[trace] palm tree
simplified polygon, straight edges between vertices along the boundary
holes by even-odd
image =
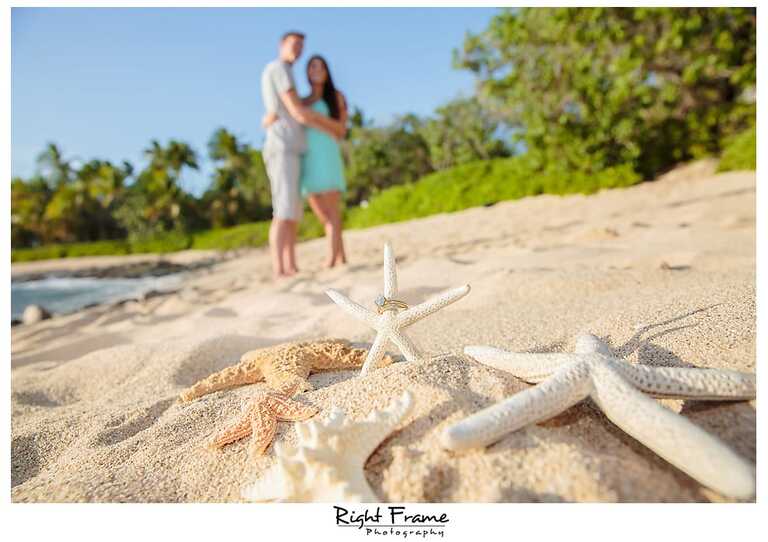
[[[152,140],[149,147],[143,151],[149,162],[148,166],[138,175],[117,215],[120,222],[132,236],[143,236],[170,230],[186,230],[189,224],[195,221],[192,197],[180,187],[179,181],[184,167],[198,169],[196,153],[187,143],[171,140],[165,148],[156,140]]]
[[[113,165],[110,161],[92,160],[78,170],[74,184],[83,195],[87,205],[90,226],[93,232],[91,236],[101,239],[113,238],[121,231],[113,216],[113,212],[117,202],[125,188],[125,181],[133,173],[133,166],[124,160],[122,167]]]
[[[61,151],[55,143],[48,143],[44,151],[39,154],[36,161],[39,169],[50,187],[54,189],[71,181],[73,173],[73,169],[70,162],[64,159]]]
[[[11,185],[11,241],[13,247],[29,246],[39,244],[46,240],[46,224],[43,218],[47,204],[51,197],[52,193],[45,179],[37,177],[27,181],[17,177],[13,179]]]
[[[254,192],[249,190],[248,179],[251,166],[251,155],[249,146],[238,141],[236,136],[224,128],[220,128],[213,135],[208,143],[209,157],[217,166],[213,179],[212,187],[204,194],[204,200],[208,213],[209,219],[215,227],[234,225],[246,219],[248,205],[246,194]]]
[[[219,128],[213,135],[208,144],[209,156],[213,161],[222,162],[221,167],[230,171],[244,172],[249,166],[250,157],[247,152],[249,145],[238,142],[237,137],[233,134],[224,128]]]

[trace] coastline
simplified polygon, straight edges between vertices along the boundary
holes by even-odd
[[[132,278],[147,276],[161,276],[177,272],[198,269],[223,261],[232,255],[210,250],[187,250],[164,254],[143,254],[52,259],[29,262],[11,263],[11,282],[24,282],[52,276],[61,277]]]

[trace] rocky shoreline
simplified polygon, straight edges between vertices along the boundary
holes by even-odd
[[[156,277],[206,268],[218,263],[223,258],[209,258],[191,263],[178,263],[168,260],[164,260],[132,262],[105,267],[97,266],[63,270],[22,273],[12,276],[12,282],[26,282],[51,278],[133,278]]]
[[[156,255],[149,255],[151,259],[145,259],[137,261],[122,261],[112,258],[108,263],[94,262],[90,265],[83,265],[77,260],[70,260],[71,266],[55,268],[42,262],[39,269],[33,269],[12,273],[12,283],[21,283],[54,278],[136,279],[150,277],[161,277],[181,273],[186,273],[208,269],[232,256],[225,253],[199,254],[198,257],[174,258],[175,254],[164,257]],[[65,313],[53,313],[43,306],[33,304],[26,307],[23,318],[11,318],[11,326],[34,323],[57,316],[65,315],[100,306],[120,306],[131,301],[145,301],[154,297],[170,295],[179,292],[178,288],[164,290],[152,289],[140,295],[117,300],[92,303]]]

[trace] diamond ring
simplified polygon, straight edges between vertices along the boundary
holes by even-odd
[[[376,298],[375,303],[379,314],[383,314],[383,312],[388,310],[409,309],[408,305],[404,302],[399,300],[386,298],[384,295],[380,295]]]

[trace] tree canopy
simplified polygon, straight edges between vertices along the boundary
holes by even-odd
[[[542,164],[593,170],[630,162],[648,178],[670,164],[718,150],[722,138],[746,127],[754,117],[756,16],[754,8],[522,8],[506,10],[493,18],[485,32],[468,36],[461,51],[455,54],[455,64],[478,75],[480,95],[488,99],[510,124],[521,127],[520,137]]]

